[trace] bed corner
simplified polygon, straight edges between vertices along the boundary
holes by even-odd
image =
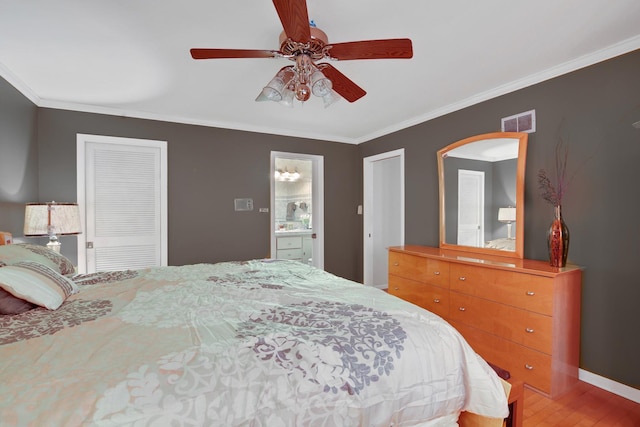
[[[513,384],[501,378],[500,380],[502,384],[510,406],[512,422],[512,427],[522,427],[522,397],[523,387],[522,382],[517,381]],[[460,427],[501,427],[506,425],[505,420],[497,418],[486,417],[469,412],[462,412],[459,418],[458,423]],[[514,404],[512,410],[510,404]]]

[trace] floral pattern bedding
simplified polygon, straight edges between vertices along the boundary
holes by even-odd
[[[509,411],[499,378],[452,327],[436,315],[382,292],[294,261],[255,260],[92,274],[73,278],[80,290],[55,311],[38,308],[22,314],[0,316],[0,424],[22,426],[404,426],[425,425],[431,420],[455,420],[462,409],[490,417],[505,417]]]

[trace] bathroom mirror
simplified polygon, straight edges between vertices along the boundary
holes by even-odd
[[[437,152],[439,183],[440,248],[517,258],[523,258],[524,236],[524,182],[528,133],[497,132],[473,136],[453,143]]]

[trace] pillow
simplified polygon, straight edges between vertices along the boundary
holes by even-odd
[[[34,262],[26,261],[10,265],[0,268],[0,287],[15,297],[52,310],[57,309],[70,295],[78,292],[77,286],[68,278],[59,274],[50,268],[41,264]]]
[[[0,289],[0,315],[5,315],[20,314],[30,310],[38,306],[27,301],[17,298],[10,293],[1,288]]]
[[[8,245],[0,246],[0,262],[9,265],[24,261],[31,261],[36,262],[51,268],[55,271],[62,275],[70,276],[75,274],[75,267],[71,261],[59,253],[49,249],[47,247],[33,244],[14,244]]]

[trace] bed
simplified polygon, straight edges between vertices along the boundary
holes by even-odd
[[[0,287],[9,303],[0,296],[0,310],[13,313],[0,315],[0,425],[26,426],[455,426],[461,412],[479,415],[482,420],[499,422],[508,415],[504,383],[448,323],[431,313],[377,289],[368,287],[291,260],[252,260],[76,275],[67,259],[36,245],[0,245]]]
[[[502,250],[515,251],[515,239],[509,238],[501,238],[485,242],[485,247],[488,248],[498,249]]]

